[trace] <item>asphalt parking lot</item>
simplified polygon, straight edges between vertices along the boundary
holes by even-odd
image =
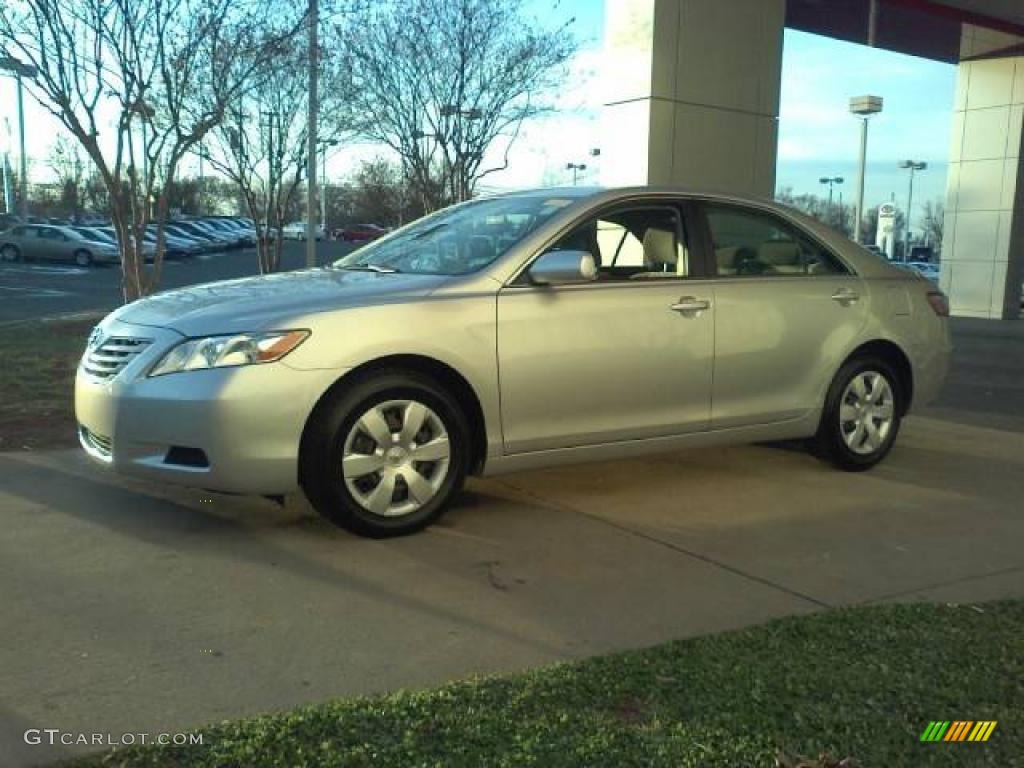
[[[213,495],[115,478],[92,467],[78,451],[0,453],[0,613],[5,619],[0,654],[0,766],[31,765],[69,756],[73,749],[25,745],[26,728],[55,728],[74,733],[157,733],[342,696],[428,686],[468,675],[496,673],[754,624],[775,617],[868,602],[920,599],[965,602],[1024,595],[1024,324],[956,320],[954,368],[940,401],[909,419],[891,457],[869,474],[843,474],[792,446],[740,446],[475,480],[443,523],[417,536],[387,542],[357,539],[321,521],[301,498],[289,498],[283,507],[262,499]]]
[[[82,311],[112,309],[122,302],[119,267],[100,265],[84,268],[68,263],[49,261],[11,263],[0,261],[0,323]],[[258,261],[255,249],[242,249],[202,255],[194,258],[164,261],[161,288],[168,289],[194,284],[258,274]],[[285,242],[282,251],[282,269],[296,269],[305,266],[305,243]],[[354,245],[338,241],[318,242],[318,263],[325,264],[353,250]]]

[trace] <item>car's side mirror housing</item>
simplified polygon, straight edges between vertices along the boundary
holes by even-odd
[[[595,280],[597,276],[597,269],[595,260],[591,252],[576,250],[557,250],[542,253],[530,268],[528,274],[532,283],[536,285],[554,285],[587,282]]]

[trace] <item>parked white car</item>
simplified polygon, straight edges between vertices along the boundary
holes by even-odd
[[[282,229],[282,239],[286,240],[290,239],[302,241],[307,240],[307,222],[298,221],[285,225]],[[323,240],[325,236],[325,231],[323,227],[318,227],[316,231],[316,240],[319,241]]]

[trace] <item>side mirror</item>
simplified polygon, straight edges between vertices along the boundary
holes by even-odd
[[[586,282],[593,281],[597,275],[597,267],[593,256],[590,252],[574,250],[559,250],[546,252],[540,255],[531,267],[528,273],[532,283],[536,285],[553,285]]]

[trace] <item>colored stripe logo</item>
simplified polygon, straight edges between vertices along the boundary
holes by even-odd
[[[987,741],[997,725],[997,721],[931,721],[920,737],[920,741],[925,742],[945,741],[950,742],[961,742],[965,741],[980,742]]]

